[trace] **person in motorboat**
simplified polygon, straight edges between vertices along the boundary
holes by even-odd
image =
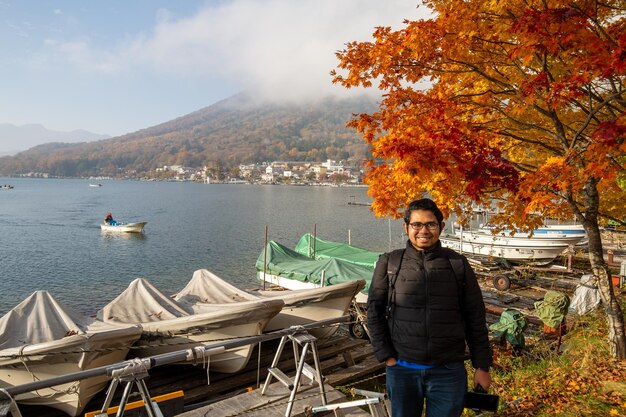
[[[114,226],[117,225],[117,221],[114,220],[111,212],[108,212],[105,217],[104,222],[105,224]]]
[[[467,345],[474,370],[473,385],[487,391],[491,383],[489,369],[493,360],[488,335],[483,298],[473,270],[465,257],[441,245],[439,235],[444,227],[443,214],[434,201],[425,198],[411,202],[404,213],[404,230],[409,238],[405,249],[399,249],[382,255],[376,264],[369,292],[367,309],[369,334],[376,358],[386,364],[386,380],[393,417],[421,416],[425,401],[427,417],[460,416],[463,411],[467,387],[467,375],[464,363]]]

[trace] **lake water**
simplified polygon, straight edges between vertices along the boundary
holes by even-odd
[[[197,269],[206,268],[236,285],[246,289],[258,286],[255,276],[255,261],[263,249],[266,224],[269,238],[292,248],[303,234],[317,229],[317,237],[347,243],[349,234],[353,245],[380,252],[404,246],[401,222],[375,217],[368,207],[347,204],[371,202],[365,188],[235,185],[111,180],[101,181],[103,187],[90,187],[87,180],[27,179],[0,178],[0,184],[15,185],[13,190],[0,189],[0,316],[36,290],[47,290],[61,302],[87,314],[92,314],[124,290],[133,279],[143,276],[168,295],[183,287]],[[116,220],[125,222],[148,221],[143,234],[109,234],[101,232],[99,225],[109,210]]]

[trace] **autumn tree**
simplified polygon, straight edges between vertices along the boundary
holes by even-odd
[[[583,224],[589,239],[589,257],[593,274],[597,277],[607,315],[610,349],[615,358],[626,359],[626,343],[623,314],[611,288],[610,274],[604,258],[599,226],[610,220],[624,224],[625,191],[618,186],[618,179],[624,178],[626,122],[626,3],[622,0],[425,0],[423,4],[432,11],[432,18],[404,22],[402,30],[378,27],[371,42],[351,42],[338,54],[338,69],[332,72],[334,82],[349,88],[375,85],[384,92],[377,112],[357,115],[350,123],[371,147],[366,177],[376,214],[398,216],[401,206],[427,192],[447,211],[463,215],[460,208],[474,202],[483,204],[497,201],[502,213],[492,220],[502,227],[530,230],[540,225],[545,217],[572,218]]]

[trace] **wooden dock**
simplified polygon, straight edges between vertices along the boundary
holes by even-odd
[[[237,374],[224,374],[205,369],[200,365],[167,365],[151,369],[146,384],[151,397],[162,395],[180,390],[184,391],[184,400],[183,415],[199,407],[206,407],[224,400],[228,400],[243,393],[254,399],[254,392],[265,380],[279,341],[263,342],[263,344],[254,348],[248,365]],[[331,338],[318,341],[317,346],[322,373],[327,387],[328,401],[346,401],[345,396],[334,388],[359,381],[364,378],[384,371],[384,364],[380,363],[374,358],[370,343],[366,340],[354,339],[349,336],[347,330],[342,328]],[[18,405],[23,417],[67,417],[64,413],[48,407]],[[285,348],[278,366],[281,370],[290,375],[294,374],[296,366],[291,348]],[[85,413],[101,409],[107,392],[103,391],[90,401],[85,409]],[[119,388],[111,405],[117,405],[123,389]],[[131,394],[129,401],[141,400],[138,392]],[[313,401],[306,405],[320,405]],[[302,412],[302,408],[298,409],[294,407],[294,411]],[[235,402],[245,401],[238,397]],[[360,416],[367,414],[354,414]],[[318,388],[316,383],[313,388]]]
[[[280,383],[274,383],[269,386],[264,395],[261,395],[261,389],[257,389],[231,397],[203,407],[177,415],[177,417],[202,417],[206,416],[217,417],[230,417],[242,415],[250,417],[285,417],[290,391]],[[309,414],[305,411],[310,407],[322,406],[321,398],[317,384],[300,386],[294,401],[291,416],[295,417],[304,417]],[[326,399],[328,404],[348,401],[344,395],[329,385],[325,384]],[[371,415],[357,408],[349,408],[344,413],[345,417],[366,417]]]

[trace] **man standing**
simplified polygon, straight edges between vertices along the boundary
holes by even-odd
[[[444,227],[443,214],[433,201],[425,198],[411,202],[404,213],[404,228],[409,238],[406,248],[383,254],[377,262],[368,296],[368,328],[376,358],[386,363],[386,385],[391,401],[393,417],[421,416],[425,401],[427,417],[461,416],[468,383],[464,363],[467,345],[475,372],[474,383],[487,390],[491,383],[489,369],[492,364],[492,354],[489,344],[484,302],[475,275],[466,258],[450,249],[442,247],[438,237]]]

